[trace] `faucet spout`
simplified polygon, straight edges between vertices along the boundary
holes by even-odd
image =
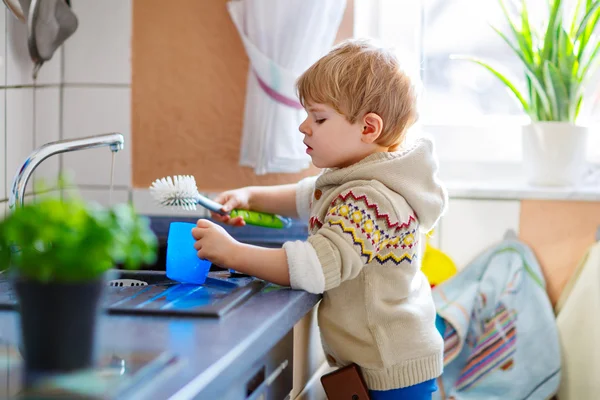
[[[116,152],[123,149],[124,145],[124,139],[122,134],[116,133],[109,133],[80,138],[64,140],[48,143],[33,151],[17,170],[13,179],[9,200],[9,210],[13,211],[16,206],[23,206],[26,186],[31,175],[38,165],[44,160],[54,155],[62,153],[107,146],[111,151]]]

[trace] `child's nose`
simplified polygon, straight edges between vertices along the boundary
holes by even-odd
[[[306,120],[300,124],[299,128],[300,132],[306,135],[310,136],[310,130]]]

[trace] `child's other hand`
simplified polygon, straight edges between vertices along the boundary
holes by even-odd
[[[215,201],[223,205],[222,211],[228,213],[234,209],[249,209],[250,192],[248,188],[242,188],[224,192],[218,195],[215,199]],[[244,226],[245,222],[242,217],[238,217],[232,218],[228,215],[221,215],[217,213],[211,212],[211,218],[217,221],[234,226]]]
[[[236,247],[239,243],[228,234],[223,227],[201,218],[197,223],[197,227],[192,229],[192,235],[196,241],[194,245],[199,258],[208,260],[217,265],[228,268],[231,264],[231,258],[236,251]]]

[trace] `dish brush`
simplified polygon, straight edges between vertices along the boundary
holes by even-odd
[[[190,175],[178,175],[171,177],[165,177],[154,181],[150,187],[150,191],[154,199],[158,201],[162,206],[171,207],[178,207],[187,210],[195,210],[198,204],[213,212],[222,215],[228,215],[232,218],[238,217],[242,217],[245,223],[252,225],[280,229],[289,227],[292,220],[278,215],[247,210],[235,209],[229,212],[222,211],[223,205],[204,196],[198,192],[196,182],[194,177]]]

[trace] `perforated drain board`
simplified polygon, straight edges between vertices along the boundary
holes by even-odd
[[[192,285],[169,282],[145,286],[127,287],[107,287],[103,302],[103,308],[112,314],[193,316],[219,318],[241,304],[253,295],[259,292],[266,286],[265,282],[250,278],[216,279],[208,277],[204,285]],[[17,306],[17,301],[10,284],[3,279],[0,283],[0,309],[14,310]]]
[[[137,287],[109,288],[105,305],[108,311],[113,314],[182,315],[212,317],[220,317],[264,288],[264,282],[247,278],[227,280],[208,278],[204,285],[196,285],[169,283]]]

